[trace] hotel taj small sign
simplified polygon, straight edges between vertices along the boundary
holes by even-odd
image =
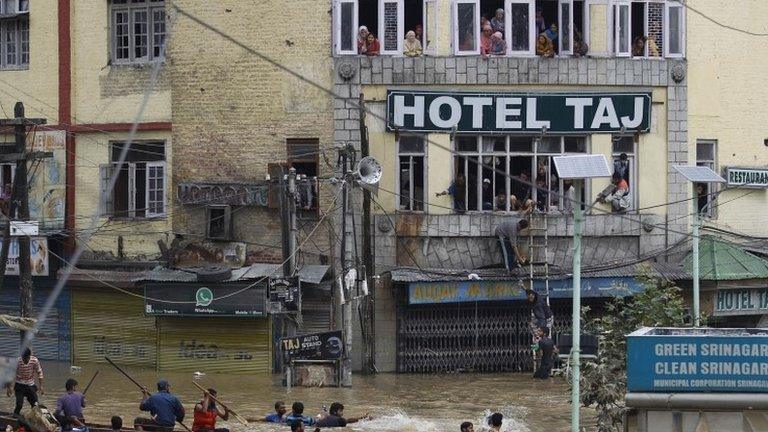
[[[431,132],[541,133],[543,129],[550,133],[573,134],[628,132],[649,132],[651,125],[651,94],[647,92],[619,93],[545,93],[420,91],[392,90],[387,93],[387,130],[399,130]]]
[[[744,168],[730,167],[726,169],[727,186],[750,188],[768,188],[768,169],[756,168]]]

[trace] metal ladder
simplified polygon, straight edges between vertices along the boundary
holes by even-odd
[[[544,282],[547,305],[550,306],[550,301],[549,296],[550,292],[549,281],[549,268],[548,231],[548,213],[544,212],[541,213],[533,212],[530,217],[529,230],[529,243],[528,256],[529,266],[529,288],[534,290],[534,266],[541,263],[544,267]],[[534,233],[542,233],[543,231],[543,243],[536,243]],[[539,261],[534,260],[538,250],[543,250],[543,260]],[[532,352],[533,370],[535,371],[537,367],[535,357],[535,352]],[[536,337],[533,333],[531,343],[534,343]],[[536,220],[541,221],[541,226],[536,226]],[[551,334],[552,328],[549,329]]]

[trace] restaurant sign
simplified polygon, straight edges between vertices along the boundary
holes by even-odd
[[[525,300],[525,290],[515,282],[509,281],[483,281],[444,282],[423,282],[411,283],[409,287],[409,304],[449,303],[485,301],[502,301]],[[616,278],[581,278],[581,297],[604,297],[627,296],[643,290],[643,284],[631,277],[620,277]],[[550,298],[572,298],[572,278],[559,280],[553,280],[549,282]],[[543,281],[534,281],[534,290],[542,294],[547,291]]]
[[[631,392],[720,392],[741,393],[768,392],[768,333],[761,329],[739,329],[643,328],[627,336],[627,388]]]
[[[432,132],[540,133],[545,129],[549,133],[569,134],[598,133],[610,133],[623,131],[646,132],[650,131],[651,107],[651,94],[647,92],[625,93],[535,93],[418,91],[392,90],[387,93],[387,130],[402,130]]]
[[[753,288],[749,289],[718,289],[714,304],[714,316],[741,315],[757,315],[768,314],[768,288]]]
[[[265,287],[261,285],[252,286],[252,284],[238,283],[216,284],[212,285],[189,283],[148,283],[145,287],[145,314],[151,316],[221,316],[254,317],[265,315]]]
[[[753,188],[768,188],[768,169],[752,168],[744,168],[730,167],[726,169],[727,186]]]

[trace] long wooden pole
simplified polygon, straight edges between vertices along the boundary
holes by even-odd
[[[192,381],[193,384],[199,389],[205,393],[215,402],[225,408],[229,412],[234,415],[235,418],[242,423],[247,426],[249,425],[249,422],[227,406],[210,393],[196,382]]]
[[[123,375],[138,387],[145,393],[150,393],[147,389],[135,380],[116,364],[112,360],[105,356],[105,360],[109,363]],[[190,428],[186,426],[183,422],[176,420],[183,428],[189,432],[192,432]]]
[[[86,394],[96,378],[100,371],[98,370],[97,370],[85,388],[82,393],[84,397],[85,393]]]

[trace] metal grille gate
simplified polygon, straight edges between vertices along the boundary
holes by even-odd
[[[433,305],[406,306],[400,310],[398,338],[398,372],[423,373],[465,371],[492,372],[530,371],[532,366],[531,337],[529,324],[531,319],[530,309],[525,302],[476,302]],[[553,303],[554,333],[568,332],[571,326],[570,302],[561,305]]]

